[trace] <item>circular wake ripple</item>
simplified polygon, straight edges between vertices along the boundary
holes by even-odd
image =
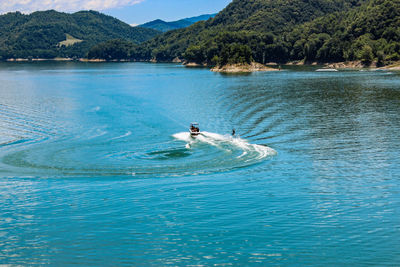
[[[12,174],[16,172],[31,176],[51,177],[74,176],[125,176],[148,177],[163,177],[205,174],[228,171],[253,165],[259,163],[276,154],[275,150],[266,146],[251,144],[242,139],[205,132],[195,138],[190,137],[188,132],[173,134],[174,139],[169,141],[143,145],[139,148],[130,142],[114,138],[106,140],[102,139],[95,141],[79,141],[71,143],[71,140],[54,140],[44,145],[37,146],[33,145],[28,149],[4,155],[2,159],[3,163],[18,170],[12,170]]]

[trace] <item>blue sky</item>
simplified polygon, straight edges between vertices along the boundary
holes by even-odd
[[[54,9],[58,11],[69,12],[75,12],[81,10],[96,10],[118,18],[130,24],[141,24],[156,19],[162,19],[166,21],[170,21],[206,14],[217,13],[230,3],[232,0],[0,0],[0,13],[4,13],[18,11],[25,13],[29,13],[36,11]]]
[[[187,17],[191,17],[206,14],[216,13],[220,11],[229,4],[232,0],[147,0],[134,5],[104,10],[104,13],[118,18],[130,24],[140,24],[157,19],[161,19],[167,21],[173,21]]]

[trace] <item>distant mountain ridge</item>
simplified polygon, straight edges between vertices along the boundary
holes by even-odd
[[[168,22],[159,19],[142,24],[137,27],[141,27],[146,28],[157,30],[162,32],[166,32],[172,30],[184,28],[189,26],[197,22],[210,19],[217,15],[218,14],[205,14],[199,16],[181,19],[176,21]]]
[[[125,39],[137,44],[147,40],[161,33],[152,29],[133,27],[119,20],[96,11],[82,11],[71,14],[49,10],[47,11],[40,11],[25,15],[19,12],[8,13],[0,16],[0,60],[12,58],[43,58],[66,57],[85,57],[90,48],[98,43],[113,39]]]

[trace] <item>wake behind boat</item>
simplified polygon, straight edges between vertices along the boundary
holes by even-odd
[[[173,135],[174,138],[181,141],[186,142],[185,148],[190,149],[197,147],[196,153],[201,153],[201,151],[206,151],[207,155],[210,155],[209,147],[214,148],[224,153],[224,157],[233,157],[247,163],[253,162],[273,156],[277,154],[275,150],[269,147],[264,145],[254,144],[249,143],[248,141],[239,137],[235,137],[228,134],[223,135],[221,134],[204,131],[195,137],[191,136],[190,132],[183,132],[177,133]]]

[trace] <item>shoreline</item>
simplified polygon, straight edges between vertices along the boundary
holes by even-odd
[[[117,60],[96,59],[78,58],[64,58],[59,57],[55,58],[48,58],[50,59],[44,58],[12,58],[4,60],[1,61],[6,62],[35,62],[54,61],[59,61],[63,62],[67,61],[84,62],[140,62],[138,61],[134,61],[125,59]]]
[[[269,62],[264,65],[260,63],[254,62],[250,64],[230,64],[220,67],[210,66],[205,64],[201,64],[190,62],[183,62],[175,58],[173,61],[165,62],[161,62],[153,59],[151,60],[135,60],[123,59],[119,60],[115,59],[114,60],[98,59],[76,58],[66,58],[59,57],[55,58],[13,58],[1,60],[3,62],[43,62],[47,61],[66,62],[83,62],[94,63],[117,62],[137,62],[160,63],[181,63],[186,67],[208,67],[212,72],[232,73],[249,72],[272,71],[277,71],[280,70],[269,66],[273,66],[322,66],[327,68],[340,69],[370,69],[393,70],[400,70],[400,61],[393,62],[387,65],[378,67],[376,61],[367,66],[363,65],[361,61],[333,62],[325,62],[327,63],[315,62],[291,61],[284,63]]]
[[[395,63],[390,65],[385,66],[379,69],[390,70],[399,70],[400,72],[400,62]]]
[[[254,63],[248,64],[229,64],[227,65],[214,67],[210,69],[212,72],[229,73],[242,73],[261,72],[274,71],[278,71],[281,69],[277,69],[269,67],[268,67],[262,64],[253,62]]]

